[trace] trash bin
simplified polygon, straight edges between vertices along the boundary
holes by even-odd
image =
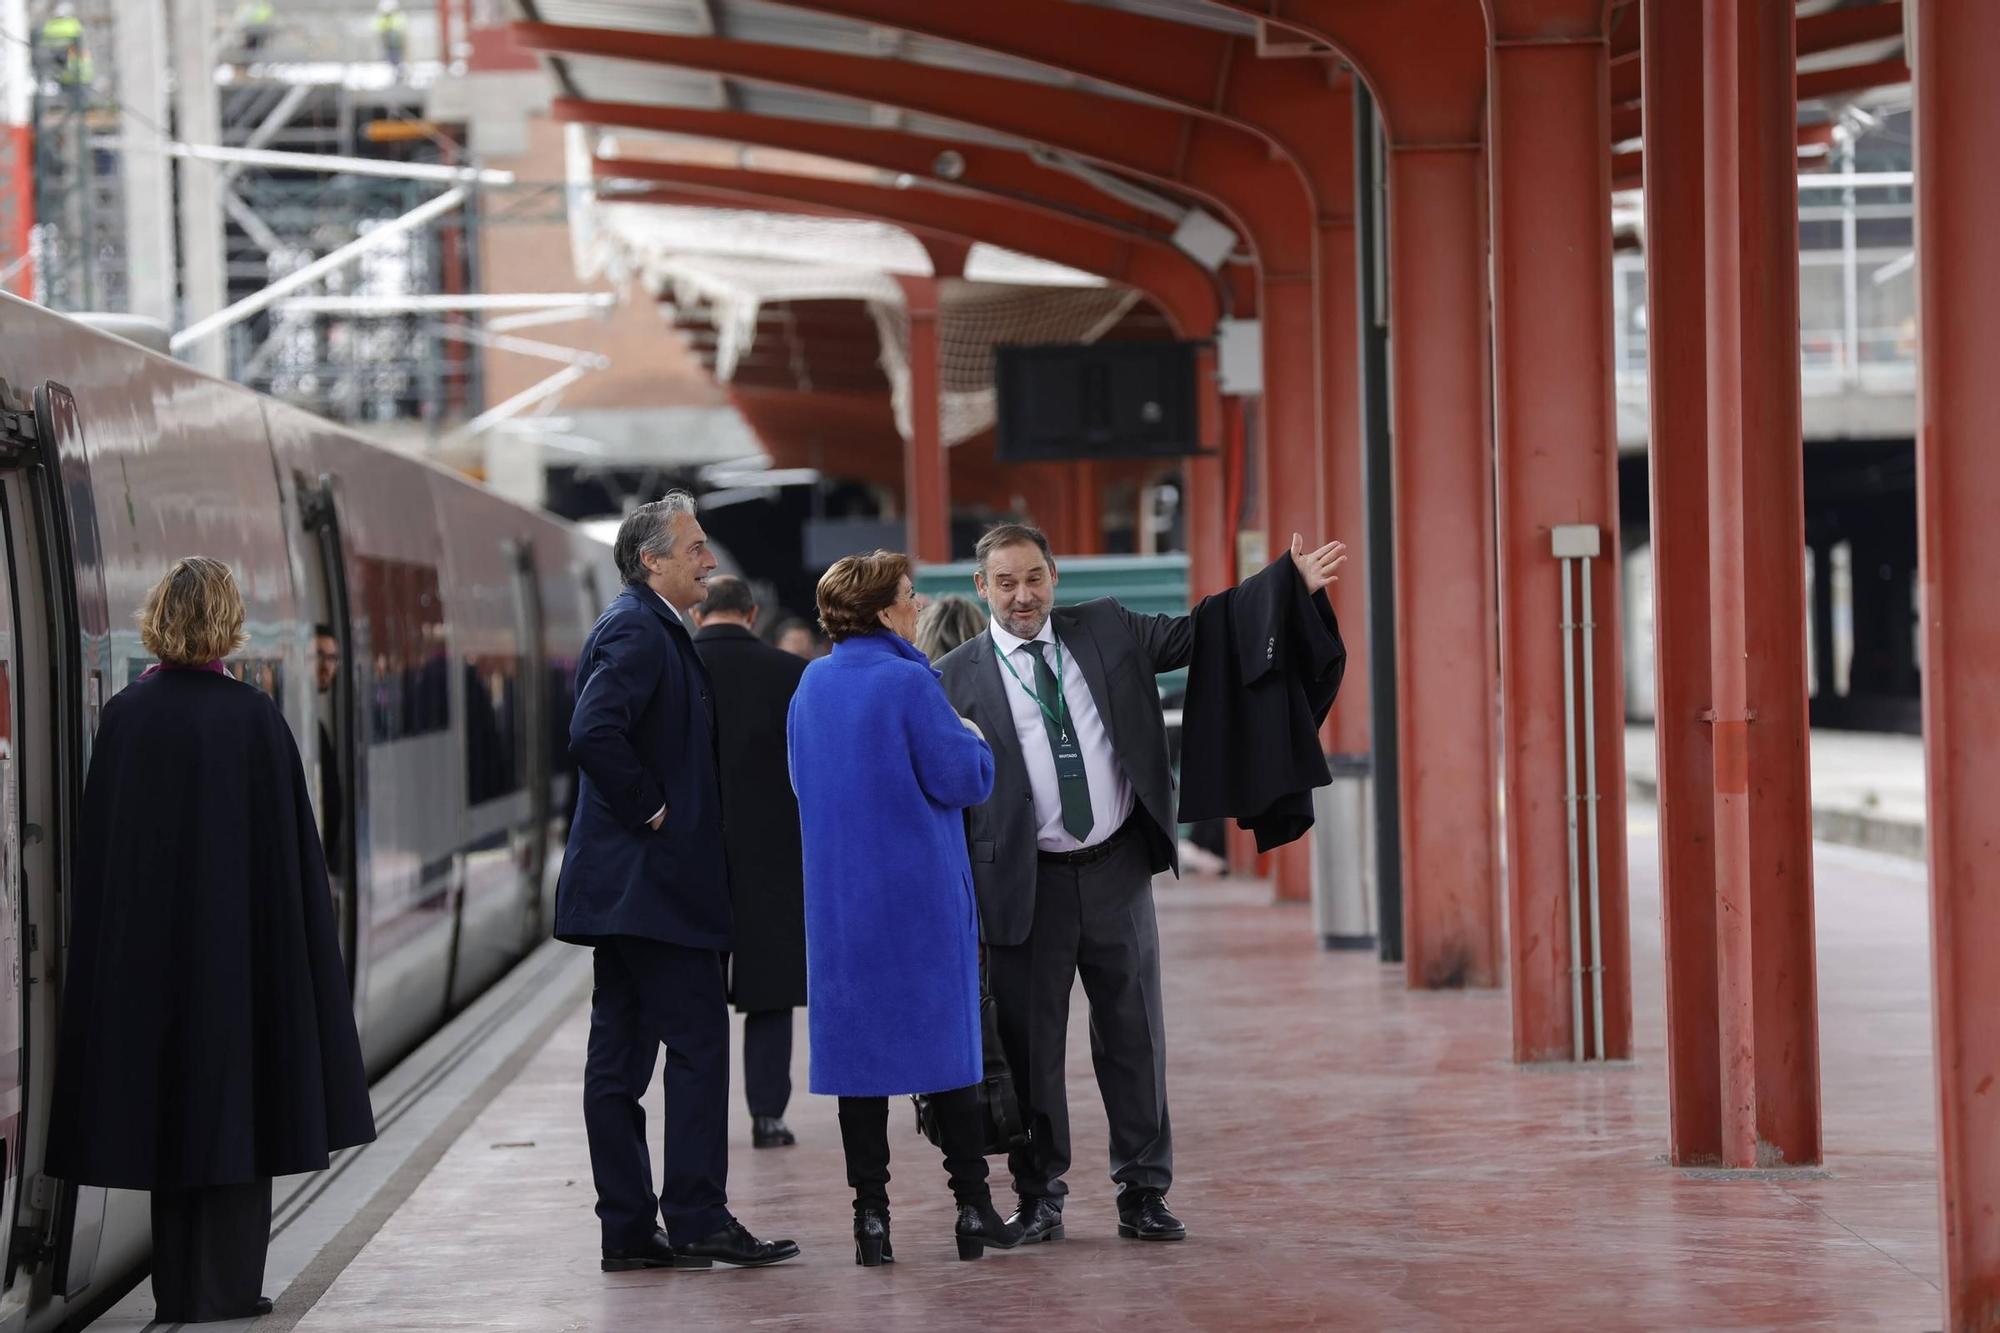
[[[1312,897],[1316,930],[1324,948],[1331,950],[1372,950],[1376,943],[1375,860],[1372,803],[1372,757],[1365,753],[1328,756],[1331,784],[1314,791],[1314,809]]]

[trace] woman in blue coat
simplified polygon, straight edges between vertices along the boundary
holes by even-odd
[[[906,556],[882,551],[838,560],[817,584],[817,604],[833,653],[809,665],[792,700],[789,718],[790,772],[800,807],[804,860],[811,1091],[837,1097],[849,1182],[855,1191],[857,1263],[869,1267],[894,1258],[889,1241],[888,1097],[932,1093],[941,1125],[946,1167],[958,1206],[956,1237],[960,1259],[977,1259],[986,1247],[1013,1248],[1022,1232],[995,1213],[989,1191],[977,1089],[983,1073],[979,996],[977,919],[963,830],[963,810],[988,798],[995,767],[988,743],[952,710],[926,657],[910,643],[920,608]]]

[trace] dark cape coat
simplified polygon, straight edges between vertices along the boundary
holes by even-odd
[[[1342,682],[1347,657],[1336,619],[1324,591],[1310,596],[1291,559],[1285,555],[1230,591],[1204,599],[1194,612],[1193,656],[1184,705],[1180,818],[1186,822],[1230,816],[1255,834],[1259,852],[1294,841],[1313,825],[1311,790],[1331,782],[1318,734]]]
[[[70,951],[53,1088],[47,1171],[72,1183],[142,1190],[235,1184],[327,1168],[331,1151],[373,1139],[375,1131],[323,860],[297,746],[277,705],[255,688],[209,670],[165,670],[137,681],[106,703],[94,745],[74,844]]]
[[[962,812],[986,799],[994,784],[993,750],[961,724],[925,655],[891,632],[846,638],[808,668],[793,701],[789,724],[790,765],[802,817],[809,986],[810,1089],[818,1095],[875,1096],[946,1091],[978,1083],[983,1077],[977,915]]]
[[[804,659],[766,644],[745,627],[717,623],[696,631],[693,642],[711,678],[715,705],[724,842],[734,917],[734,947],[729,965],[730,998],[740,1012],[751,1013],[796,1008],[806,1004],[806,967],[799,810],[788,773],[786,725],[789,706],[807,665]]]

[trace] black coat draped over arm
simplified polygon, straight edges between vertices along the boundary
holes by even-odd
[[[1193,615],[1192,663],[1184,709],[1180,817],[1184,822],[1229,816],[1254,833],[1261,852],[1300,838],[1313,825],[1311,790],[1331,781],[1317,733],[1338,694],[1347,658],[1337,622],[1324,591],[1310,596],[1290,557],[1281,557],[1237,587],[1203,600]]]

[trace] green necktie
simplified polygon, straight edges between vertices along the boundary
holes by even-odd
[[[1074,733],[1073,719],[1059,680],[1038,645],[1031,643],[1019,650],[1031,658],[1034,665],[1037,691],[1044,706],[1040,709],[1057,771],[1063,826],[1079,843],[1087,839],[1095,824],[1088,782],[1081,757],[1080,740]],[[1059,716],[1071,728],[1065,745],[1063,728],[1056,720]],[[1065,749],[1073,756],[1065,763]]]

